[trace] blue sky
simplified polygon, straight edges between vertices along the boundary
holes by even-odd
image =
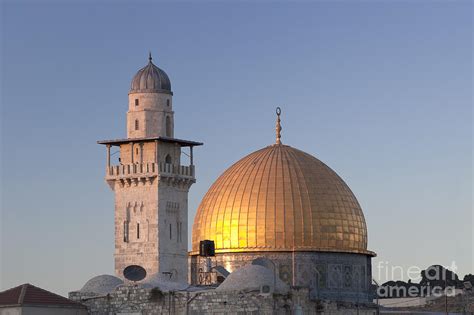
[[[175,132],[176,137],[205,142],[204,146],[196,149],[197,183],[190,189],[190,228],[200,199],[220,173],[241,157],[274,141],[274,108],[282,106],[282,142],[314,155],[330,166],[348,183],[363,207],[369,231],[369,249],[379,253],[374,263],[374,278],[382,280],[377,274],[376,265],[427,267],[431,264],[451,265],[454,260],[461,275],[473,272],[472,159],[472,88],[473,54],[472,3],[468,1],[417,1],[257,2],[108,2],[22,2],[4,1],[1,5],[1,40],[2,166],[1,289],[27,282],[64,294],[81,286],[94,275],[113,272],[113,195],[104,181],[105,149],[96,144],[96,140],[124,137],[129,84],[134,73],[146,64],[148,51],[152,51],[155,63],[169,74],[174,92]]]

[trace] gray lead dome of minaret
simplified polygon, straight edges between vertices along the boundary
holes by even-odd
[[[151,52],[149,55],[149,61],[147,65],[139,70],[132,79],[130,93],[156,92],[167,93],[172,94],[171,89],[171,85],[170,80],[167,74],[160,68],[153,64],[152,59]]]

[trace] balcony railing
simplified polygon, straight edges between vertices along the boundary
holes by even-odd
[[[106,177],[135,177],[141,175],[169,175],[167,176],[175,175],[189,177],[194,177],[194,165],[187,166],[177,165],[166,163],[144,163],[140,164],[127,164],[115,165],[108,167]]]

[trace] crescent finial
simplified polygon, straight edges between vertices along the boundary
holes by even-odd
[[[281,113],[281,109],[282,108],[278,107],[276,109],[277,118],[276,127],[276,144],[281,144],[281,130],[282,130],[280,117]]]

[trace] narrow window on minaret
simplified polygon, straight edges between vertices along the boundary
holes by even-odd
[[[140,223],[137,223],[137,239],[141,238],[140,237]]]
[[[128,242],[129,238],[128,236],[129,234],[128,221],[124,221],[124,242]]]
[[[135,99],[135,106],[138,106],[139,104],[139,100],[137,99]]]
[[[139,121],[137,120],[135,120],[135,130],[139,130]]]
[[[168,108],[170,104],[170,101],[171,100],[167,99],[167,104]]]
[[[169,226],[170,240],[172,239],[172,225],[170,224]]]

